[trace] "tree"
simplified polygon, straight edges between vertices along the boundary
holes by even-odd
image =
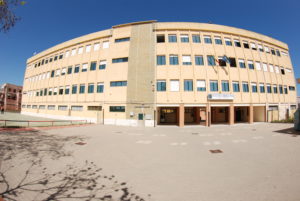
[[[0,32],[8,32],[14,25],[15,27],[16,22],[20,20],[20,17],[16,16],[14,12],[14,8],[19,5],[23,5],[27,2],[19,0],[0,0]]]

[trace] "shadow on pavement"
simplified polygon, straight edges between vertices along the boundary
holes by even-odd
[[[275,131],[272,132],[274,132],[282,134],[287,134],[293,136],[291,137],[296,137],[300,136],[300,131],[296,131],[293,126],[292,128],[291,126],[291,128],[284,129]]]

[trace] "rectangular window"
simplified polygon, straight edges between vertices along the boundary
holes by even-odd
[[[269,84],[267,84],[267,93],[272,93],[271,85]]]
[[[182,58],[182,64],[185,65],[192,65],[191,58],[191,56],[189,55],[183,55]]]
[[[193,91],[193,80],[184,80],[184,91]]]
[[[101,111],[102,110],[102,106],[88,106],[88,110],[91,111]]]
[[[258,48],[260,52],[264,52],[262,45],[258,44]]]
[[[104,41],[103,44],[103,49],[105,49],[109,48],[109,41]]]
[[[267,53],[270,53],[270,51],[268,47],[267,46],[263,47],[265,48],[265,52]]]
[[[56,72],[56,77],[59,76],[60,76],[60,69],[57,69]]]
[[[94,85],[95,84],[92,83],[88,84],[88,93],[94,93]]]
[[[254,69],[254,66],[253,61],[248,60],[248,65],[249,69]]]
[[[214,80],[213,80],[211,81],[210,82],[210,91],[214,92],[218,91],[218,81]]]
[[[78,54],[82,54],[83,52],[83,47],[79,47],[78,52]]]
[[[97,93],[103,93],[104,91],[104,83],[97,83]]]
[[[58,111],[59,110],[65,111],[68,110],[68,106],[64,105],[59,105],[58,107]]]
[[[277,56],[281,56],[280,53],[280,51],[278,50],[276,50],[276,54]]]
[[[45,109],[46,108],[45,105],[39,105],[39,109]]]
[[[170,55],[169,57],[169,61],[170,65],[178,65],[179,63],[178,59],[178,55]]]
[[[197,80],[197,84],[196,82],[197,86],[195,87],[197,87],[197,91],[206,91],[206,85],[205,80]]]
[[[271,50],[272,55],[276,55],[275,51],[276,50],[272,49]]]
[[[130,41],[130,38],[128,37],[123,38],[115,39],[115,43],[125,42]]]
[[[71,106],[71,110],[74,111],[83,111],[83,106]]]
[[[69,57],[70,53],[70,51],[66,51],[65,56],[66,58]]]
[[[239,40],[234,39],[234,43],[236,47],[241,47],[241,44]]]
[[[157,65],[166,65],[166,60],[165,55],[157,55]]]
[[[226,66],[226,62],[223,57],[218,57],[218,60],[219,66]]]
[[[222,45],[222,41],[221,37],[217,36],[215,36],[215,44],[220,45]]]
[[[70,92],[70,86],[66,86],[65,89],[65,93],[67,96]]]
[[[125,106],[110,106],[109,109],[110,112],[125,112]]]
[[[87,44],[85,50],[87,54],[89,52],[91,51],[91,45],[89,44],[88,46]]]
[[[53,89],[51,88],[49,88],[49,90],[48,95],[51,96],[52,94]]]
[[[196,55],[195,58],[195,65],[199,65],[203,66],[204,64],[204,60],[202,55]]]
[[[57,54],[54,58],[54,60],[55,62],[58,58]],[[40,61],[38,65],[39,67],[40,65]]]
[[[285,71],[283,67],[281,67],[280,70],[282,75],[285,75]]]
[[[157,85],[156,83],[157,87],[157,91],[166,91],[166,81],[164,80],[157,80]]]
[[[259,85],[260,89],[260,93],[265,93],[265,88],[264,83],[260,83]]]
[[[58,89],[56,86],[53,91],[53,95],[57,95]]]
[[[85,93],[85,85],[84,84],[80,84],[79,93],[81,94]]]
[[[239,60],[239,64],[240,68],[246,68],[244,59],[239,59],[238,62]]]
[[[283,89],[282,85],[279,85],[279,93],[282,94],[283,94]]]
[[[107,61],[105,60],[101,60],[99,64],[99,69],[102,70],[106,69]]]
[[[61,54],[60,56],[59,54],[59,59],[62,59],[63,58],[63,54]],[[44,63],[44,59],[42,62],[42,66]]]
[[[263,63],[263,71],[267,72],[268,70],[267,64],[265,63]]]
[[[111,81],[110,83],[110,87],[118,87],[127,86],[127,81]]]
[[[93,61],[95,62],[91,62],[90,65],[90,71],[92,71],[96,70],[96,68],[97,62]]]
[[[169,33],[168,38],[169,43],[176,43],[177,41],[177,36],[174,34],[170,34]]]
[[[233,92],[240,92],[239,82],[238,81],[234,81],[232,82]]]
[[[289,90],[291,91],[295,91],[295,87],[293,86],[289,86]]]
[[[44,96],[47,96],[47,88],[45,88],[44,91]]]
[[[55,110],[55,105],[48,105],[47,109],[48,107],[48,110]]]
[[[192,35],[193,44],[194,43],[200,43],[201,42],[200,37],[200,35]]]
[[[279,67],[277,66],[275,66],[275,71],[278,75],[279,73]]]
[[[273,93],[276,93],[277,95],[278,91],[277,85],[273,85]]]
[[[261,63],[259,62],[254,63],[256,64],[256,70],[261,70]]]
[[[225,38],[224,41],[225,39],[225,44],[228,46],[232,46],[232,42],[231,42],[230,38]]]
[[[188,43],[189,41],[189,36],[187,34],[184,34],[180,35],[181,42],[184,43]]]
[[[257,84],[255,83],[251,83],[252,92],[255,93],[257,93]]]
[[[228,92],[229,90],[229,82],[227,81],[223,81],[221,82],[222,86],[222,91],[224,92]]]
[[[236,67],[237,66],[236,63],[236,59],[232,57],[229,57],[230,67]]]
[[[249,87],[248,82],[242,82],[243,92],[249,92]]]
[[[54,77],[55,73],[55,71],[53,69],[51,72],[51,77]]]
[[[208,35],[204,36],[204,43],[207,44],[212,44],[212,41],[211,36],[206,36]]]
[[[94,46],[94,51],[98,51],[100,48],[100,43],[95,43]]]
[[[269,68],[270,72],[274,72],[274,68],[273,65],[269,64]]]
[[[71,74],[72,72],[72,66],[69,66],[67,72],[67,74]]]
[[[63,87],[60,87],[59,90],[59,95],[63,95],[64,90]]]
[[[179,85],[179,80],[170,80],[170,91],[173,92],[178,92],[180,88]]]
[[[128,62],[128,57],[123,57],[125,58],[118,58],[112,59],[112,63],[117,63]]]
[[[165,35],[160,35],[162,34],[158,35],[157,36],[157,43],[164,43],[165,41]]]
[[[87,72],[88,64],[86,63],[84,64],[82,64],[82,72]]]
[[[74,73],[79,73],[80,69],[80,66],[78,65],[76,65],[74,71]]]
[[[207,55],[207,61],[209,66],[215,66],[216,65],[214,56],[210,55]]]
[[[66,68],[62,68],[61,76],[62,74],[62,76],[66,74]]]
[[[287,94],[288,94],[287,86],[284,86],[284,93]]]
[[[251,49],[253,50],[257,50],[256,45],[255,43],[250,43]]]
[[[245,49],[249,49],[249,43],[247,41],[243,41],[243,45]]]

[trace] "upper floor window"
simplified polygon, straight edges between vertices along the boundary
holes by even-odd
[[[81,94],[85,93],[85,85],[84,84],[80,84],[79,93]]]
[[[184,80],[184,91],[193,91],[193,80]]]
[[[157,55],[157,65],[166,65],[166,60],[165,55]]]
[[[76,65],[74,69],[74,73],[79,73],[80,69],[80,66],[78,65]]]
[[[260,89],[260,93],[265,93],[265,88],[264,83],[260,83],[259,85]]]
[[[66,74],[66,68],[62,68],[61,76],[62,74],[62,76]]]
[[[270,72],[274,72],[274,68],[273,65],[270,64],[269,66]]]
[[[249,49],[249,43],[247,41],[243,41],[243,44],[244,48]]]
[[[238,81],[234,81],[232,82],[233,92],[240,92],[239,82]]]
[[[187,34],[184,34],[180,35],[180,36],[182,44],[183,43],[188,43],[189,41],[189,36]]]
[[[170,34],[169,33],[168,38],[169,43],[176,43],[177,41],[177,35],[175,34]]]
[[[268,53],[270,53],[269,47],[265,46],[264,49],[265,47],[265,52]]]
[[[106,60],[100,60],[99,67],[100,71],[101,70],[105,69],[107,64]]]
[[[170,91],[174,92],[178,92],[179,90],[179,80],[170,80]]]
[[[263,63],[263,71],[267,72],[268,70],[267,64],[265,63]]]
[[[248,82],[242,82],[243,92],[249,92],[249,87]]]
[[[230,67],[236,67],[237,66],[236,63],[236,59],[232,57],[229,57]]]
[[[71,56],[74,56],[76,53],[76,49],[72,49]]]
[[[210,55],[207,55],[207,61],[209,66],[215,66],[216,65],[214,56]]]
[[[179,63],[178,59],[178,55],[170,55],[169,57],[169,61],[170,65],[178,65]]]
[[[94,93],[94,84],[92,83],[91,82],[88,86],[88,93]]]
[[[222,45],[222,42],[221,37],[217,36],[213,37],[215,38],[215,44]]]
[[[89,44],[90,45],[86,45],[86,50],[85,48],[87,54],[88,53],[91,51],[91,45]]]
[[[158,80],[156,86],[157,84],[157,91],[166,91],[166,81],[164,80]]]
[[[86,63],[82,65],[82,72],[86,72],[88,67],[88,64]]]
[[[109,41],[104,41],[103,44],[103,49],[109,48]]]
[[[256,64],[256,68],[257,70],[261,70],[261,63],[259,62],[254,63]]]
[[[283,89],[282,85],[279,85],[279,93],[282,94],[283,94]]]
[[[104,83],[102,82],[100,83],[98,83],[97,86],[97,93],[103,93],[104,89]]]
[[[228,46],[232,46],[232,43],[230,38],[225,38],[225,44]]]
[[[115,43],[123,42],[130,41],[130,38],[128,37],[123,38],[115,39]]]
[[[118,58],[112,59],[112,63],[119,63],[124,62],[128,62],[128,57],[123,57],[125,58]]]
[[[223,57],[218,57],[218,62],[219,66],[226,66],[226,62]]]
[[[165,41],[165,35],[161,34],[162,35],[157,35],[157,43],[164,43]]]
[[[79,47],[78,52],[78,54],[82,54],[83,52],[83,47]]]
[[[70,51],[66,51],[65,56],[66,58],[69,57]]]
[[[204,63],[203,56],[201,55],[196,55],[195,58],[195,65],[204,65]]]
[[[111,81],[110,84],[111,87],[116,87],[127,86],[127,81]]]
[[[277,66],[275,66],[275,71],[278,75],[279,73],[279,67]]]
[[[208,35],[204,36],[204,42],[207,44],[212,44],[212,41],[211,36],[206,36]]]
[[[262,45],[258,44],[258,48],[260,52],[264,52]]]
[[[280,51],[278,50],[276,50],[276,54],[277,56],[281,56]]]
[[[270,84],[267,84],[267,93],[272,93],[271,86]]]
[[[273,93],[276,93],[277,95],[278,91],[277,85],[273,85]]]
[[[253,93],[257,93],[257,84],[255,83],[251,83],[252,91]]]
[[[196,34],[198,35],[194,34],[196,35],[192,35],[193,44],[194,43],[200,43],[201,42],[200,37],[200,35]]]
[[[216,80],[211,80],[210,83],[210,91],[218,91],[218,81]]]
[[[235,39],[234,42],[235,46],[237,47],[241,47],[241,44],[239,40]]]
[[[205,80],[197,80],[197,91],[206,91],[206,85]]]
[[[191,58],[191,56],[189,55],[183,55],[182,58],[182,64],[185,65],[192,65]]]
[[[276,50],[272,49],[271,50],[272,55],[276,55],[275,51]]]
[[[97,62],[93,61],[95,62],[91,62],[90,65],[90,71],[92,71],[96,70],[96,68]]]
[[[249,69],[254,69],[254,66],[253,61],[248,60],[248,65]]]
[[[244,59],[239,59],[238,62],[239,60],[239,64],[240,68],[246,68]]]
[[[285,75],[285,71],[283,67],[281,67],[280,70],[282,75]]]
[[[100,43],[95,43],[94,46],[94,51],[98,51],[100,48]]]
[[[228,92],[229,90],[229,82],[227,81],[223,81],[221,82],[222,86],[222,91],[224,92]]]
[[[251,49],[253,50],[257,50],[256,45],[255,43],[251,43],[250,46],[251,44]]]

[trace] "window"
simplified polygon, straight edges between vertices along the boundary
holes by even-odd
[[[80,84],[79,93],[81,94],[85,93],[85,85],[84,84]]]
[[[46,108],[45,105],[39,105],[39,109],[45,109]]]
[[[104,41],[103,44],[103,49],[109,48],[109,41]]]
[[[45,88],[44,91],[44,96],[47,96],[47,88]]]
[[[277,66],[275,66],[275,71],[278,75],[279,73],[279,67]]]
[[[256,64],[256,68],[257,70],[261,70],[261,63],[259,62],[254,63]]]
[[[169,61],[170,65],[178,65],[179,63],[178,59],[178,55],[170,55],[169,57]]]
[[[215,44],[222,45],[222,42],[221,37],[217,36],[215,36]]]
[[[80,66],[78,65],[76,65],[74,71],[74,73],[79,73],[80,69]]]
[[[106,60],[101,60],[99,64],[99,69],[101,70],[105,69],[107,64]]]
[[[279,85],[279,93],[282,94],[283,94],[283,89],[282,85]]]
[[[180,36],[182,44],[183,43],[188,43],[189,41],[189,36],[187,34],[184,34],[180,35]]]
[[[196,82],[197,86],[195,87],[197,87],[197,91],[206,91],[206,85],[205,80],[197,80],[197,84]]]
[[[61,76],[62,74],[62,76],[66,74],[66,68],[62,68]]]
[[[249,69],[254,69],[254,66],[253,61],[248,60],[248,65]]]
[[[287,94],[288,94],[287,86],[284,86],[284,93]]]
[[[215,62],[214,56],[210,55],[207,55],[207,59],[209,67],[210,66],[215,66],[216,65]]]
[[[90,71],[92,71],[96,70],[96,68],[97,62],[93,61],[95,62],[91,62],[90,67]]]
[[[255,43],[250,43],[252,51],[253,50],[257,50],[256,45]]]
[[[104,91],[104,83],[97,83],[97,93],[103,93]]]
[[[110,106],[109,111],[112,112],[125,112],[125,106]]]
[[[57,54],[54,58],[54,60],[55,62],[58,58]],[[40,62],[39,61],[38,66],[40,66]]]
[[[278,50],[276,50],[276,54],[277,56],[281,56],[280,53],[280,51]]]
[[[269,64],[269,66],[270,72],[274,72],[274,68],[273,65]]]
[[[295,91],[295,87],[293,86],[289,86],[289,90],[291,91]]]
[[[50,88],[49,89],[48,95],[51,96],[52,94],[52,90],[54,89]]]
[[[165,55],[158,55],[157,58],[157,65],[166,65],[166,60]]]
[[[212,41],[211,36],[206,36],[208,35],[204,36],[204,40],[205,44],[212,44]]]
[[[236,67],[237,66],[236,63],[236,59],[232,57],[229,57],[230,67]]]
[[[228,46],[232,46],[232,42],[231,42],[230,38],[225,38],[225,44]]]
[[[94,51],[98,51],[100,48],[100,43],[95,43],[94,46]]]
[[[273,93],[276,93],[277,95],[278,91],[277,85],[273,85]]]
[[[266,53],[270,53],[269,47],[265,46],[264,48]]]
[[[70,53],[70,51],[66,51],[65,56],[66,58],[69,57]]]
[[[60,87],[59,90],[59,95],[63,95],[63,91],[64,91],[63,87]]]
[[[252,91],[253,93],[257,93],[257,84],[255,83],[251,83]]]
[[[184,80],[184,91],[193,91],[193,80]]]
[[[82,64],[82,72],[87,72],[87,70],[88,64],[86,63],[84,64]]]
[[[217,80],[213,80],[211,81],[210,82],[210,91],[214,91],[212,92],[217,91],[218,91],[218,81]]]
[[[157,43],[164,43],[165,41],[165,35],[157,35]]]
[[[66,86],[65,89],[65,93],[67,96],[70,92],[70,86]]]
[[[50,57],[49,62],[52,62],[53,60],[53,58],[51,58]]]
[[[284,68],[281,67],[280,70],[282,75],[285,75],[285,71]]]
[[[265,90],[264,83],[260,83],[259,85],[260,89],[260,93],[265,93]]]
[[[78,54],[82,54],[83,52],[83,47],[79,47],[78,52]]]
[[[191,58],[191,56],[189,55],[183,55],[182,58],[182,64],[185,65],[192,65]]]
[[[239,64],[240,68],[246,68],[244,59],[239,59],[238,62],[239,60]]]
[[[268,70],[267,64],[265,63],[263,63],[263,71],[267,72]]]
[[[288,53],[283,51],[281,51],[281,54],[285,56],[288,56]]]
[[[243,41],[243,44],[244,48],[249,49],[249,43],[247,41]]]
[[[235,39],[234,42],[235,46],[237,47],[241,47],[241,44],[239,40]]]
[[[166,81],[164,80],[158,80],[157,83],[157,91],[166,91]]]
[[[71,74],[72,72],[72,66],[69,66],[67,72],[67,74]]]
[[[92,83],[88,85],[88,93],[94,93],[94,84]]]
[[[115,43],[126,42],[126,41],[130,41],[130,38],[128,37],[123,38],[115,39]]]
[[[59,54],[59,59],[62,59],[63,58],[63,54],[61,54],[60,56]],[[44,59],[42,62],[42,66],[44,63]]]
[[[55,105],[48,105],[47,109],[48,107],[48,110],[55,110]]]
[[[40,90],[40,96],[43,96],[43,90]],[[10,98],[9,96],[8,98]]]
[[[174,34],[170,34],[169,33],[168,38],[169,43],[176,43],[177,41],[177,36]]]
[[[202,55],[196,55],[195,58],[195,65],[204,65],[204,60]]]
[[[83,106],[71,106],[71,110],[74,111],[83,111]]]
[[[258,48],[260,52],[264,52],[262,45],[258,44]]]
[[[194,43],[200,43],[201,42],[200,37],[200,35],[192,35],[193,44]]]
[[[249,89],[248,82],[242,82],[243,92],[249,92]]]
[[[224,57],[218,57],[218,60],[219,66],[226,66],[226,61],[222,58]]]
[[[73,85],[72,88],[72,94],[76,94],[77,92],[77,85]]]
[[[55,71],[53,69],[51,72],[51,77],[54,77],[55,73]]]
[[[173,92],[178,92],[179,90],[179,80],[170,80],[170,91]]]
[[[59,76],[60,76],[60,69],[57,69],[56,72],[56,77]]]
[[[239,82],[238,81],[234,81],[232,82],[233,92],[240,92]]]
[[[88,106],[88,110],[91,111],[101,111],[102,110],[102,106]]]
[[[222,86],[222,91],[224,92],[228,92],[229,90],[229,82],[227,81],[223,81],[221,82]]]
[[[85,46],[87,47],[85,48],[86,52],[87,53],[91,51],[91,45],[90,44]]]
[[[271,86],[270,84],[267,84],[267,93],[272,93]]]
[[[112,59],[112,63],[117,63],[128,62],[128,57],[123,57],[125,58],[118,58]]]
[[[127,86],[127,81],[111,81],[110,83],[110,87],[118,87]]]
[[[37,105],[32,105],[32,109],[37,109]]]
[[[276,55],[275,51],[276,50],[272,49],[271,50],[272,55]]]
[[[57,95],[58,89],[56,86],[53,91],[53,95]]]
[[[59,105],[58,107],[58,111],[59,110],[65,111],[68,110],[68,106],[64,105]]]

